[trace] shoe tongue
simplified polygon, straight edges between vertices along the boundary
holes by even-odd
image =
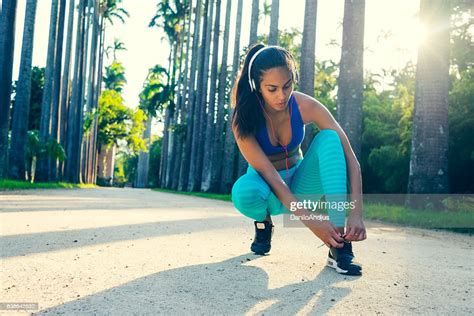
[[[265,227],[266,227],[264,222],[256,222],[256,227],[259,229],[265,229]]]
[[[340,249],[344,251],[343,252],[347,253],[352,254],[352,246],[351,242],[346,242],[345,240],[343,248]]]

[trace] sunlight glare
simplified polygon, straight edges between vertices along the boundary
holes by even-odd
[[[416,20],[412,20],[404,25],[403,30],[397,39],[399,46],[402,47],[418,48],[420,46],[426,41],[428,33],[427,29],[421,22]]]

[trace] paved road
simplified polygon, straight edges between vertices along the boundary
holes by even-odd
[[[270,255],[262,257],[249,253],[249,245],[254,234],[252,221],[237,213],[231,203],[146,190],[106,188],[102,189],[18,191],[0,192],[1,302],[37,302],[40,308],[22,313],[2,310],[0,314],[64,314],[69,315],[112,314],[149,314],[244,314],[248,315],[275,314],[319,315],[324,314],[440,314],[473,314],[473,237],[451,233],[404,228],[367,222],[368,240],[353,245],[357,260],[363,264],[363,277],[350,277],[339,275],[325,265],[327,250],[307,229],[283,227],[282,217],[277,217],[272,251]]]

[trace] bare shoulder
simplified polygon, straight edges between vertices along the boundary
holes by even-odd
[[[293,94],[298,105],[299,110],[304,124],[314,123],[314,114],[320,107],[324,107],[322,104],[312,97],[304,93],[297,91],[293,91]]]

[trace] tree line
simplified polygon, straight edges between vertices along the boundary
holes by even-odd
[[[236,179],[245,172],[247,164],[236,146],[229,123],[232,114],[230,95],[242,58],[248,47],[258,42],[284,46],[293,53],[299,66],[300,80],[297,89],[323,102],[330,110],[346,133],[362,166],[364,189],[374,192],[443,193],[454,191],[472,192],[472,183],[458,184],[452,182],[472,176],[472,169],[461,170],[472,164],[474,153],[472,141],[466,135],[472,132],[472,104],[468,88],[472,83],[472,60],[466,50],[472,52],[472,34],[468,31],[473,22],[458,23],[462,15],[471,10],[467,2],[422,0],[420,4],[420,21],[431,31],[419,49],[417,64],[396,72],[392,91],[376,92],[376,78],[364,72],[364,52],[365,0],[345,1],[340,61],[316,61],[317,1],[306,0],[302,32],[279,29],[279,0],[264,1],[262,12],[259,0],[252,0],[251,21],[243,21],[243,0],[236,2],[235,23],[231,25],[232,1],[210,0],[164,0],[158,2],[156,11],[148,26],[163,29],[170,48],[167,66],[158,65],[150,69],[140,96],[140,120],[145,124],[142,138],[147,148],[159,148],[159,156],[142,149],[136,158],[135,187],[145,187],[152,183],[156,186],[177,190],[228,193]],[[100,108],[118,102],[110,91],[100,103],[104,91],[101,84],[106,26],[129,15],[116,0],[80,0],[77,7],[70,1],[67,29],[64,23],[66,1],[52,0],[50,32],[39,123],[38,143],[45,147],[38,151],[37,178],[48,181],[62,179],[73,182],[95,183],[97,177],[100,125]],[[4,0],[2,4],[0,47],[2,51],[0,62],[2,68],[0,136],[0,175],[16,179],[25,179],[25,155],[28,139],[28,116],[33,89],[31,60],[36,0],[27,0],[19,78],[12,112],[10,98],[13,51],[16,0]],[[158,146],[151,143],[152,118],[157,116],[164,126],[163,136]],[[302,147],[304,153],[318,129],[308,123]],[[71,55],[73,12],[77,10],[75,55]],[[241,43],[243,23],[250,23],[249,43]],[[270,16],[270,29],[262,31],[259,27],[261,16]],[[234,30],[233,51],[229,51],[230,29]],[[463,137],[462,141],[451,141],[450,131]],[[66,32],[66,49],[61,45]],[[135,136],[143,131],[137,126]],[[151,164],[156,173],[148,172]]]

